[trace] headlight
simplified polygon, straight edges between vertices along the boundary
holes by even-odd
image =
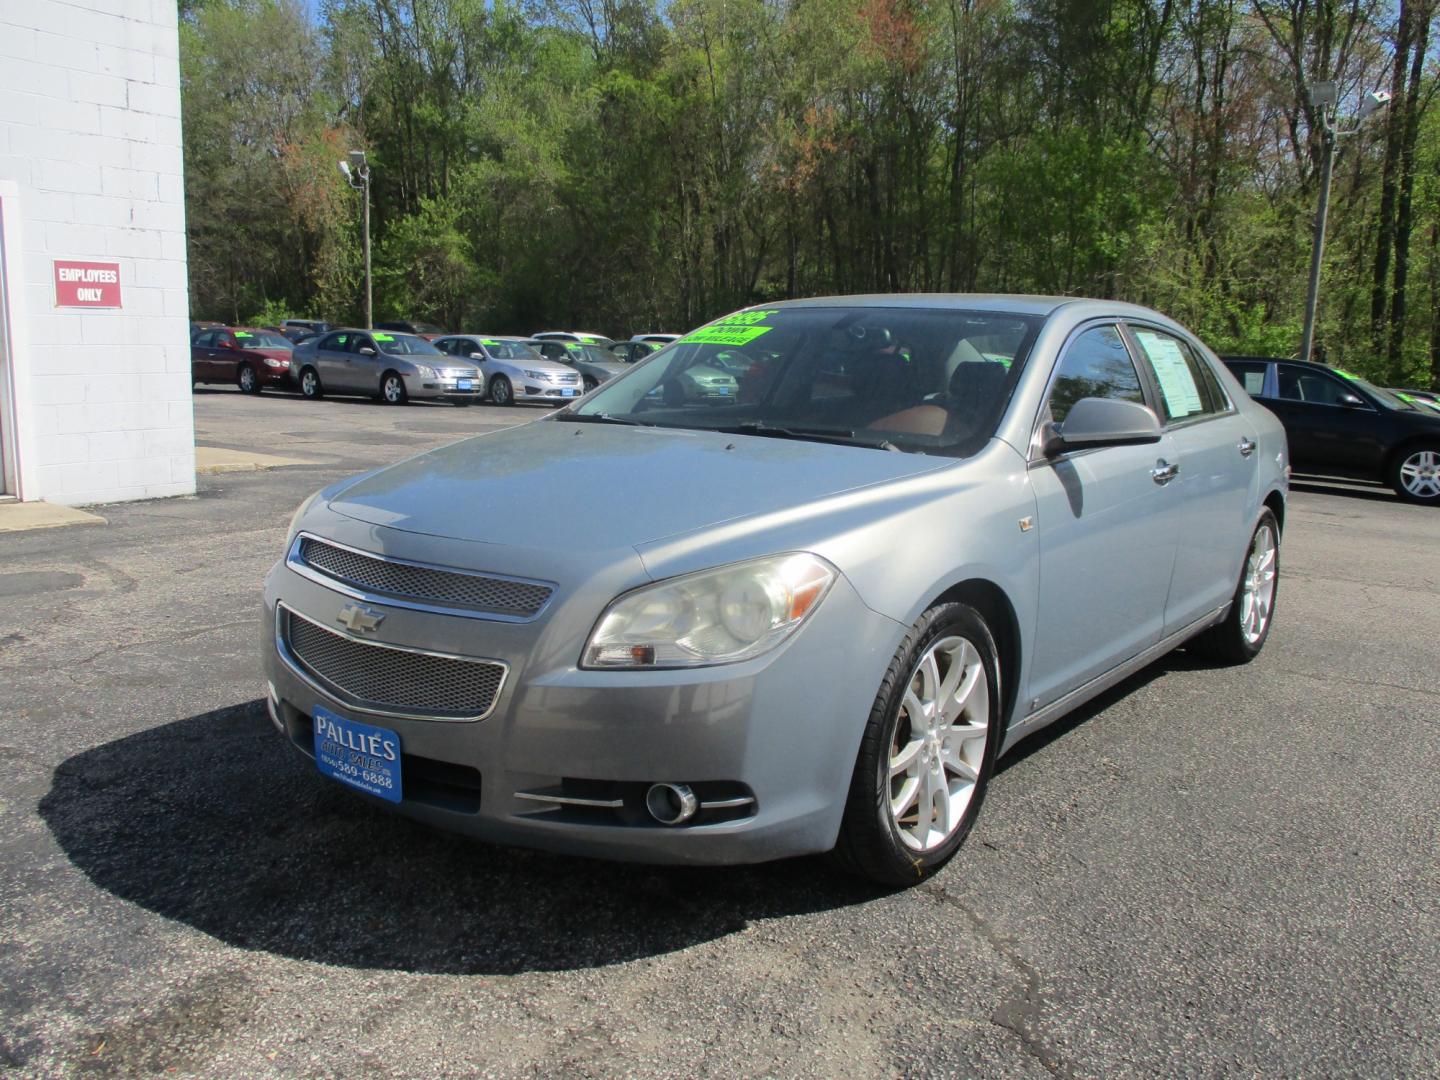
[[[437,378],[437,371],[432,367],[421,364],[415,364],[414,366],[418,375],[423,378]]]
[[[269,358],[265,358],[264,362],[268,368],[283,369],[288,368],[289,364],[288,360]]]
[[[767,652],[795,631],[823,599],[839,573],[828,562],[810,553],[792,553],[729,565],[646,586],[615,600],[604,613],[586,646],[581,665],[588,668],[669,668],[705,666],[746,660]]]
[[[524,374],[533,379],[540,381],[548,381],[550,377],[549,373],[535,370],[525,369]]]

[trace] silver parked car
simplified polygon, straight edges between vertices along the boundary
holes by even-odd
[[[483,390],[479,369],[468,360],[457,365],[421,336],[393,332],[344,329],[306,340],[295,347],[291,366],[303,395],[314,400],[326,394],[346,394],[372,396],[388,404],[401,405],[412,399],[449,399],[465,404],[480,397]]]
[[[526,342],[547,359],[566,366],[580,374],[584,390],[588,392],[627,369],[625,362],[603,346],[555,339],[530,339]]]
[[[1181,643],[1223,663],[1245,662],[1260,652],[1272,627],[1288,483],[1284,432],[1188,330],[1149,309],[1110,302],[990,296],[889,296],[796,301],[740,312],[696,331],[576,404],[528,425],[474,438],[323,489],[296,511],[283,556],[266,580],[265,650],[273,724],[326,775],[420,820],[497,841],[614,858],[687,864],[753,862],[820,851],[881,882],[914,883],[947,862],[972,827],[1001,753]],[[754,354],[735,399],[690,399],[665,388],[721,351]]]
[[[486,395],[496,405],[506,406],[521,402],[539,402],[552,405],[564,404],[585,392],[581,374],[571,366],[546,359],[522,338],[485,335],[454,335],[437,339],[434,343],[439,350],[449,355],[478,362]]]

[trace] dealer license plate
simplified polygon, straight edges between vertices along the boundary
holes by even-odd
[[[321,773],[359,790],[396,803],[402,800],[400,737],[394,731],[348,719],[317,706],[312,717],[316,765]]]
[[[573,388],[563,388],[561,391],[561,395],[565,397],[573,396],[575,392]]]
[[[457,380],[457,389],[462,390],[469,390],[473,389],[473,381],[468,379]]]

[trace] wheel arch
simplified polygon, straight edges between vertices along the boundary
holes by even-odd
[[[1440,451],[1440,434],[1434,435],[1422,433],[1409,435],[1396,444],[1387,454],[1384,460],[1381,479],[1383,483],[1389,483],[1391,473],[1405,456],[1419,448],[1429,447]]]
[[[1002,729],[1012,722],[1017,701],[1023,650],[1019,622],[1014,606],[1006,592],[992,580],[979,577],[972,577],[952,585],[926,605],[926,609],[945,603],[964,603],[978,611],[994,637],[999,660],[1002,709]]]
[[[1285,525],[1286,501],[1284,495],[1277,489],[1272,489],[1262,502],[1262,506],[1269,509],[1275,516],[1281,535],[1283,536]]]

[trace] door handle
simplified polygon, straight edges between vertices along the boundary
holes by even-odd
[[[1178,476],[1180,469],[1179,465],[1166,462],[1162,459],[1149,472],[1155,482],[1163,487]]]
[[[1242,437],[1238,444],[1238,449],[1242,457],[1250,457],[1255,450],[1257,445],[1255,441],[1246,437]]]

